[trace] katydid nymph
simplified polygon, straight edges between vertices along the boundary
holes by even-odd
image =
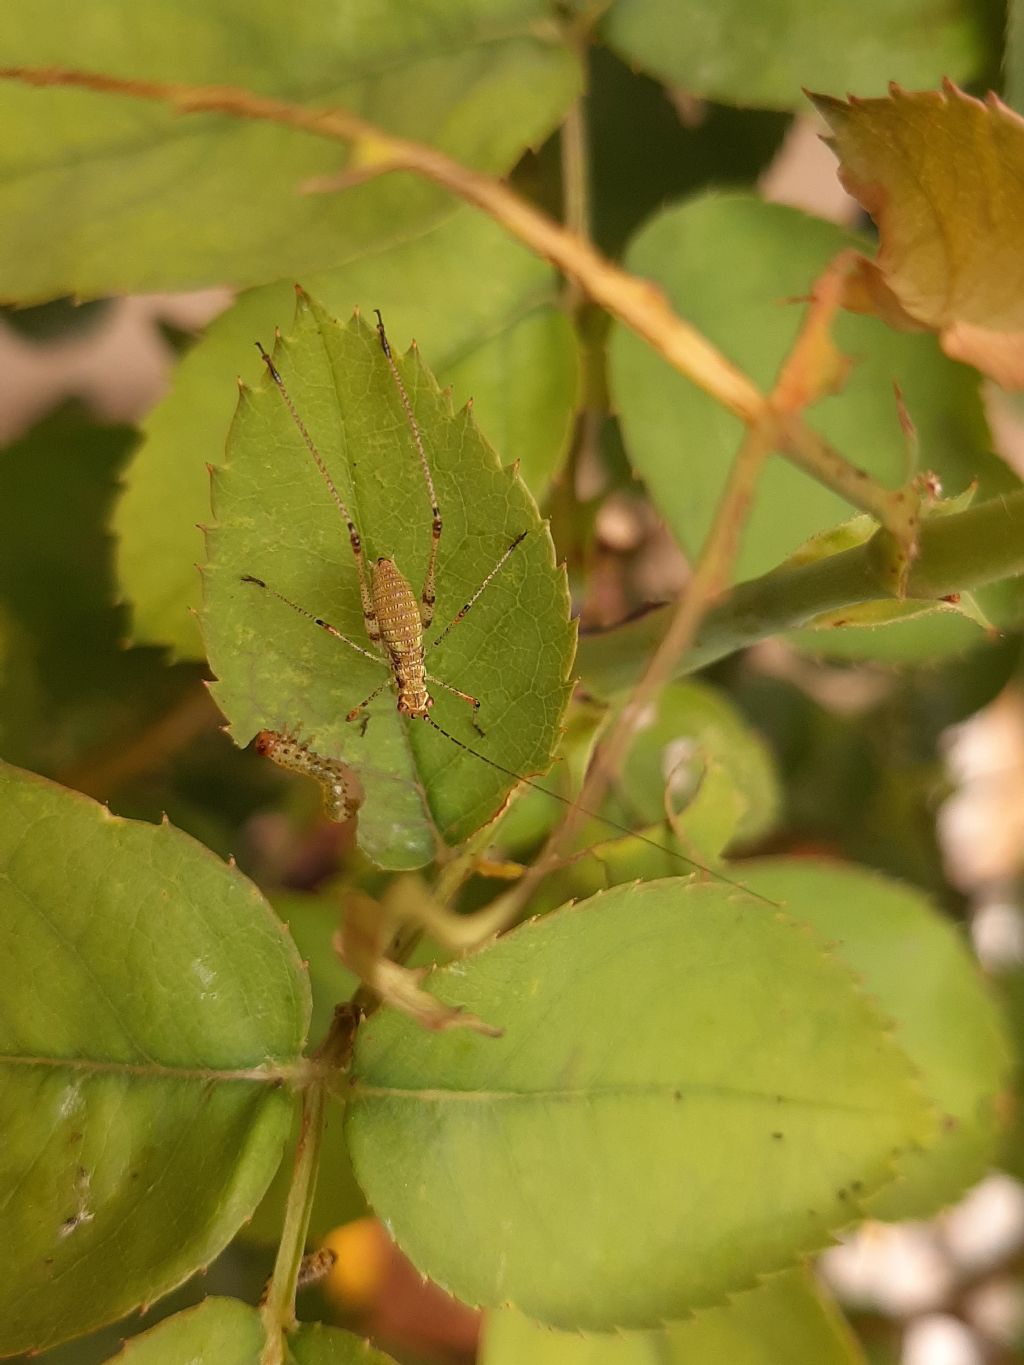
[[[378,313],[375,339],[378,361],[366,389],[386,378],[392,397],[390,452],[368,423],[362,435],[376,447],[363,453],[347,413],[335,426],[347,457],[340,461],[295,390],[305,379],[281,337],[273,355],[258,347],[291,437],[275,426],[272,441],[289,445],[287,470],[276,475],[281,483],[301,479],[304,464],[331,511],[336,545],[348,542],[345,617],[289,591],[251,561],[234,581],[268,599],[264,630],[289,617],[332,646],[342,679],[356,666],[373,684],[366,695],[353,691],[333,712],[334,742],[299,740],[292,715],[261,713],[256,747],[281,765],[320,781],[329,813],[337,820],[360,811],[360,827],[389,809],[389,796],[373,792],[380,730],[388,709],[409,733],[408,748],[421,730],[436,734],[463,759],[509,780],[471,827],[478,828],[503,804],[511,784],[524,784],[567,806],[573,802],[535,779],[550,763],[567,695],[572,633],[562,571],[555,568],[548,532],[513,470],[501,469],[467,413],[442,413],[440,428],[431,424],[429,439],[418,409],[433,423],[444,400],[413,354],[398,365]],[[299,322],[321,338],[327,357],[319,387],[306,385],[315,414],[331,412],[329,385],[362,391],[364,380],[352,377],[356,359],[369,370],[367,327],[359,322],[341,330],[300,294]],[[534,742],[524,763],[503,762],[490,751],[493,726],[507,740],[533,723],[528,692],[513,682],[516,668],[536,689],[546,737]],[[489,653],[495,681],[485,690],[448,664],[434,666],[434,651],[459,639],[477,618],[482,623],[461,658],[468,669]],[[422,794],[431,816],[450,807],[473,778],[433,752],[429,756],[439,776]],[[596,814],[616,833],[629,835],[683,865],[721,877],[721,873],[626,826]],[[378,520],[394,509],[396,488],[407,531],[388,536],[355,509],[358,501],[379,507]],[[463,474],[459,461],[476,440],[486,472]],[[389,852],[381,859],[369,848],[371,858],[393,868],[422,865],[430,856],[403,863]],[[465,839],[468,819],[442,824],[441,835]],[[479,506],[500,529],[478,530],[473,516]],[[459,705],[438,721],[434,704],[448,698]],[[321,724],[299,709],[304,726],[320,735]],[[394,695],[394,708],[373,706],[389,691]],[[454,548],[449,533],[449,504],[455,510]],[[469,580],[463,562],[484,565]],[[415,556],[404,542],[415,537],[419,548]],[[436,615],[445,624],[430,638]],[[345,391],[351,413],[360,407]],[[367,554],[366,533],[378,552]],[[352,619],[357,611],[364,639]]]

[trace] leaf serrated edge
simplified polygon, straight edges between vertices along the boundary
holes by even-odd
[[[61,800],[70,801],[102,822],[127,830],[137,830],[157,842],[163,838],[195,860],[197,856],[208,866],[214,866],[219,874],[244,890],[249,901],[264,908],[268,928],[281,939],[291,960],[295,979],[301,982],[299,1006],[303,1021],[301,1032],[302,1037],[295,1054],[300,1057],[308,1037],[312,1014],[312,991],[308,968],[286,926],[259,889],[238,867],[233,857],[225,862],[211,849],[193,836],[173,824],[164,811],[158,824],[132,819],[113,813],[105,803],[29,770],[20,768],[0,759],[0,783],[9,782],[16,788],[20,783],[43,790]]]
[[[719,1307],[769,1279],[790,1271],[807,1259],[838,1244],[844,1232],[855,1223],[872,1218],[864,1204],[899,1177],[898,1161],[908,1151],[921,1148],[925,1140],[921,1134],[876,1160],[877,1178],[856,1178],[857,1190],[851,1190],[849,1221],[814,1234],[790,1252],[785,1261],[770,1264],[738,1279],[730,1288],[694,1302],[684,1316],[663,1317],[644,1326],[615,1322],[595,1329],[567,1328],[560,1322],[545,1322],[553,1328],[581,1333],[628,1333],[666,1328],[677,1322],[687,1321],[702,1311]],[[831,965],[848,983],[852,999],[875,1033],[903,1062],[907,1094],[916,1100],[917,1126],[923,1123],[936,1140],[942,1134],[937,1109],[922,1089],[918,1069],[895,1040],[896,1027],[865,988],[859,974],[835,952],[811,924],[781,909],[771,912],[773,921],[802,935],[816,947],[821,961]],[[693,879],[664,878],[651,881],[636,880],[597,891],[582,900],[573,900],[549,912],[525,919],[502,937],[509,938],[550,917],[585,911],[591,904],[628,890],[641,894],[670,882],[679,882],[681,890],[704,886]],[[490,940],[456,962],[435,965],[423,980],[434,994],[438,978],[443,974],[458,981],[458,969],[474,957],[494,947],[499,940]],[[461,1297],[443,1281],[419,1273],[450,1296],[480,1312],[505,1305],[541,1322],[532,1311],[507,1298],[500,1306]],[[739,888],[725,893],[730,901],[753,900]],[[354,1061],[348,1082],[353,1090],[358,1086]],[[399,1234],[389,1226],[389,1234],[400,1247]]]

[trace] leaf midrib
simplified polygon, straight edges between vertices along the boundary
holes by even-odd
[[[219,136],[250,125],[215,112],[199,115],[165,128],[147,129],[144,136],[104,143],[80,157],[59,156],[45,161],[36,160],[31,167],[15,167],[13,173],[0,177],[0,187],[16,185],[48,173],[60,173],[154,151],[199,137]],[[361,68],[340,80],[336,74],[331,80],[297,90],[292,87],[258,91],[244,82],[238,88],[251,89],[258,99],[268,98],[301,107],[316,106],[326,101],[345,107],[349,104],[342,96],[346,88],[378,80],[385,75],[447,56],[459,57],[513,40],[530,39],[541,42],[525,25],[522,30],[484,34],[476,41],[462,45],[454,52],[441,46],[425,53],[421,50]],[[172,118],[182,119],[173,106],[155,101],[143,101],[141,107],[152,110],[164,109]],[[209,86],[209,81],[172,83],[197,88]],[[103,98],[127,98],[119,92],[112,91]],[[311,136],[302,130],[293,129],[302,136]]]
[[[98,1075],[111,1074],[142,1078],[166,1078],[178,1080],[215,1081],[222,1082],[247,1081],[273,1085],[296,1084],[308,1079],[309,1069],[303,1058],[287,1062],[270,1060],[253,1066],[232,1068],[190,1067],[154,1062],[129,1062],[83,1057],[50,1057],[27,1054],[0,1054],[0,1068],[9,1067],[43,1068]]]
[[[534,1102],[574,1102],[611,1099],[634,1099],[640,1097],[665,1098],[675,1104],[691,1098],[713,1096],[732,1101],[765,1103],[775,1107],[796,1107],[823,1111],[868,1114],[889,1114],[891,1107],[785,1094],[742,1087],[690,1082],[628,1082],[584,1088],[538,1089],[530,1090],[494,1089],[463,1090],[370,1085],[357,1081],[351,1085],[350,1094],[354,1103],[364,1098],[413,1100],[422,1103],[491,1103],[517,1101]]]

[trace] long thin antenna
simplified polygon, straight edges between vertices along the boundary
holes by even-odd
[[[598,820],[621,833],[637,840],[667,856],[676,858],[688,866],[761,901],[775,909],[781,908],[780,903],[728,876],[678,851],[658,842],[603,815],[579,805],[574,801],[504,766],[468,745],[444,729],[431,716],[425,716],[428,724],[456,746],[500,772],[553,799],[568,807],[579,810],[586,816]]]

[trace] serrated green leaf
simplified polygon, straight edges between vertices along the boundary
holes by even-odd
[[[169,1318],[143,1334],[128,1341],[120,1352],[111,1359],[110,1365],[205,1365],[260,1365],[266,1338],[258,1310],[234,1298],[208,1298],[201,1304]],[[287,1340],[287,1365],[394,1365],[393,1358],[369,1347],[368,1343],[350,1333],[317,1323],[301,1325]]]
[[[0,932],[7,969],[0,1018],[0,1192],[5,1201],[5,1238],[17,1251],[0,1284],[0,1352],[44,1347],[113,1319],[168,1290],[215,1256],[258,1202],[276,1167],[291,1120],[292,1100],[280,1081],[302,1046],[309,1015],[308,987],[293,944],[254,886],[171,826],[148,826],[113,818],[104,807],[15,769],[0,765]]]
[[[530,496],[511,469],[502,469],[466,410],[455,415],[415,353],[398,362],[419,423],[445,526],[439,553],[435,623],[426,639],[434,638],[478,589],[518,533],[529,533],[467,616],[426,663],[445,682],[481,699],[482,739],[472,730],[470,707],[436,685],[433,716],[448,734],[398,715],[390,685],[371,708],[365,733],[345,716],[389,678],[387,668],[347,646],[242,578],[250,573],[368,648],[353,557],[343,522],[272,382],[244,395],[230,436],[226,466],[214,479],[214,508],[219,524],[210,532],[204,625],[217,699],[242,744],[260,729],[301,729],[320,752],[343,760],[358,771],[367,797],[358,817],[360,845],[381,866],[412,869],[435,858],[438,838],[456,845],[492,816],[506,797],[513,780],[452,742],[451,735],[514,772],[528,774],[548,767],[567,700],[574,631],[568,620],[564,571],[555,568],[551,542]],[[367,561],[392,555],[418,595],[426,569],[431,532],[429,499],[399,395],[376,336],[359,320],[342,328],[314,303],[301,302],[293,334],[275,351],[275,361],[361,532]]]
[[[727,103],[782,109],[800,108],[803,86],[883,93],[890,79],[910,85],[932,85],[946,75],[968,77],[976,72],[985,50],[983,23],[977,10],[967,4],[928,0],[894,6],[890,0],[869,0],[856,6],[815,4],[814,0],[771,0],[753,7],[741,0],[709,5],[687,0],[615,0],[600,27],[603,38],[634,65],[641,65],[671,85]]]
[[[973,365],[1008,388],[1024,389],[1024,272],[1020,263],[1019,226],[1024,209],[1024,120],[992,95],[984,102],[965,94],[947,80],[941,90],[907,91],[893,86],[887,98],[842,100],[820,94],[812,98],[832,129],[843,183],[875,219],[880,234],[876,260],[861,259],[859,272],[847,278],[845,306],[879,314],[894,326],[935,330],[948,355]]]
[[[928,898],[913,888],[851,864],[773,859],[743,862],[743,879],[750,887],[785,903],[788,913],[809,923],[860,977],[884,1013],[895,1022],[895,1039],[918,1071],[922,1088],[943,1118],[935,1141],[924,1150],[908,1152],[900,1161],[900,1178],[868,1202],[872,1216],[889,1219],[924,1218],[952,1202],[983,1176],[993,1162],[1002,1133],[1003,1093],[1009,1082],[1013,1054],[1003,1020],[971,954],[954,925],[935,910]]]
[[[429,989],[447,1002],[463,1004],[505,1031],[497,1040],[466,1033],[428,1036],[394,1014],[378,1013],[358,1032],[346,1128],[355,1169],[373,1207],[420,1270],[468,1303],[514,1306],[543,1321],[570,1328],[650,1327],[712,1302],[795,1260],[855,1216],[859,1198],[887,1180],[896,1151],[925,1137],[931,1125],[904,1058],[845,969],[826,956],[811,935],[765,905],[719,887],[670,880],[620,888],[521,927],[488,949],[430,975]]]
[[[415,336],[459,406],[472,397],[492,444],[520,462],[523,478],[538,498],[546,488],[566,448],[577,390],[576,350],[570,324],[558,305],[554,272],[479,213],[463,210],[425,232],[364,251],[340,266],[304,280],[309,292],[337,315],[346,317],[357,302],[381,309],[393,337]],[[172,392],[145,421],[143,442],[126,476],[125,491],[115,516],[120,580],[132,606],[135,637],[171,645],[185,657],[203,652],[198,630],[189,609],[200,605],[200,587],[194,565],[202,550],[197,526],[210,520],[207,464],[220,464],[236,398],[235,376],[257,377],[254,338],[269,337],[293,312],[291,280],[249,292],[215,322],[177,368]]]
[[[786,300],[806,295],[815,277],[838,251],[863,241],[831,224],[742,195],[712,195],[675,206],[654,218],[632,244],[626,258],[631,271],[657,280],[685,315],[767,390],[798,330],[803,308]],[[907,454],[891,387],[898,382],[918,432],[922,465],[935,471],[946,488],[961,489],[979,478],[979,502],[1016,486],[1016,480],[993,454],[974,374],[944,358],[931,338],[892,332],[875,319],[843,315],[834,328],[840,350],[857,361],[842,393],[814,406],[809,419],[842,454],[885,484],[898,487],[907,475]],[[706,535],[742,434],[742,423],[659,359],[638,337],[617,326],[610,347],[611,381],[630,459],[684,549],[693,555]],[[745,580],[775,567],[809,537],[850,517],[849,504],[786,461],[775,457],[764,468],[743,537],[735,578]],[[947,631],[954,650],[964,647],[964,622],[953,617],[928,622],[931,633]],[[866,631],[856,637],[861,655],[871,657],[879,633]]]
[[[187,1309],[159,1323],[149,1330],[129,1340],[111,1360],[111,1365],[180,1365],[187,1361],[191,1365],[257,1365],[265,1342],[265,1335],[258,1311],[237,1299],[210,1297],[195,1307]]]
[[[701,1311],[688,1321],[647,1332],[578,1335],[560,1332],[508,1309],[487,1314],[480,1365],[631,1365],[864,1365],[864,1358],[847,1324],[805,1270],[777,1276],[719,1307]]]
[[[347,1332],[318,1323],[301,1324],[288,1343],[291,1357],[295,1365],[396,1365],[392,1357],[371,1347],[369,1343]]]
[[[410,175],[388,175],[335,195],[306,195],[301,189],[310,178],[338,173],[350,156],[345,145],[277,125],[213,114],[184,117],[164,105],[73,90],[35,90],[4,83],[0,88],[0,112],[5,130],[0,200],[0,295],[26,303],[51,296],[190,287],[205,283],[252,284],[327,268],[350,254],[399,240],[451,212],[447,192]],[[120,0],[9,0],[0,14],[0,48],[5,66],[67,66],[124,77],[198,84],[232,84],[315,108],[343,107],[394,132],[432,143],[473,166],[501,173],[557,124],[578,90],[578,65],[546,21],[549,7],[538,0],[455,0],[443,8],[410,8],[399,0],[311,0],[293,12],[270,0],[222,0],[214,7],[195,0],[136,0],[127,23]]]

